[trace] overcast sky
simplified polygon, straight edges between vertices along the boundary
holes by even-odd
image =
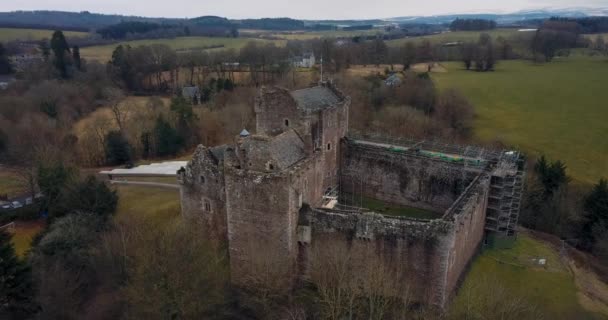
[[[43,10],[84,11],[158,17],[195,17],[205,15],[217,15],[232,18],[287,17],[306,19],[384,18],[400,16],[445,14],[450,13],[469,13],[490,12],[505,13],[529,9],[579,7],[608,7],[608,0],[298,0],[194,0],[74,0],[0,0],[0,11],[29,10]]]

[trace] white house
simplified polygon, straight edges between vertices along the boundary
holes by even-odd
[[[316,64],[316,60],[314,54],[315,53],[309,52],[311,53],[306,53],[302,56],[300,56],[294,57],[293,62],[294,66],[298,68],[311,68]]]

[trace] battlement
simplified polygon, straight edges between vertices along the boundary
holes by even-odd
[[[347,133],[350,100],[329,82],[319,86],[293,91],[280,88],[262,88],[255,104],[257,131],[253,136],[246,130],[230,145],[213,148],[199,147],[190,163],[180,173],[183,216],[204,218],[211,232],[227,242],[230,256],[231,278],[236,285],[242,285],[256,269],[255,264],[265,252],[271,252],[273,270],[285,281],[286,289],[303,279],[314,281],[308,271],[321,251],[330,245],[339,245],[346,254],[357,258],[352,267],[354,273],[371,258],[399,271],[399,280],[412,286],[412,301],[444,307],[452,294],[487,232],[513,238],[518,217],[525,170],[521,155],[517,152],[470,146],[451,145],[433,141],[417,141]]]

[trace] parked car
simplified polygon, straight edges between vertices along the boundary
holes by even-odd
[[[17,201],[13,201],[11,204],[14,209],[22,208],[23,206],[23,204],[21,202]]]
[[[1,207],[4,210],[8,210],[12,208],[11,204],[9,203],[4,203],[6,204],[2,204]]]

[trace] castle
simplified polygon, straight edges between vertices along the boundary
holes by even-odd
[[[208,235],[224,240],[228,245],[232,281],[237,285],[243,284],[260,270],[256,264],[262,254],[272,260],[270,266],[287,288],[302,280],[315,280],[312,266],[325,256],[323,250],[338,245],[351,259],[353,273],[378,260],[394,271],[395,282],[408,284],[414,302],[443,307],[453,294],[468,265],[483,242],[499,242],[514,238],[521,199],[524,169],[519,153],[449,145],[420,141],[392,141],[375,137],[361,137],[348,132],[350,99],[328,82],[314,87],[292,91],[280,88],[262,88],[255,102],[256,124],[255,135],[243,130],[234,144],[215,147],[199,146],[189,164],[177,173],[181,186],[182,213],[185,217],[204,220]],[[423,215],[407,215],[422,210]]]

